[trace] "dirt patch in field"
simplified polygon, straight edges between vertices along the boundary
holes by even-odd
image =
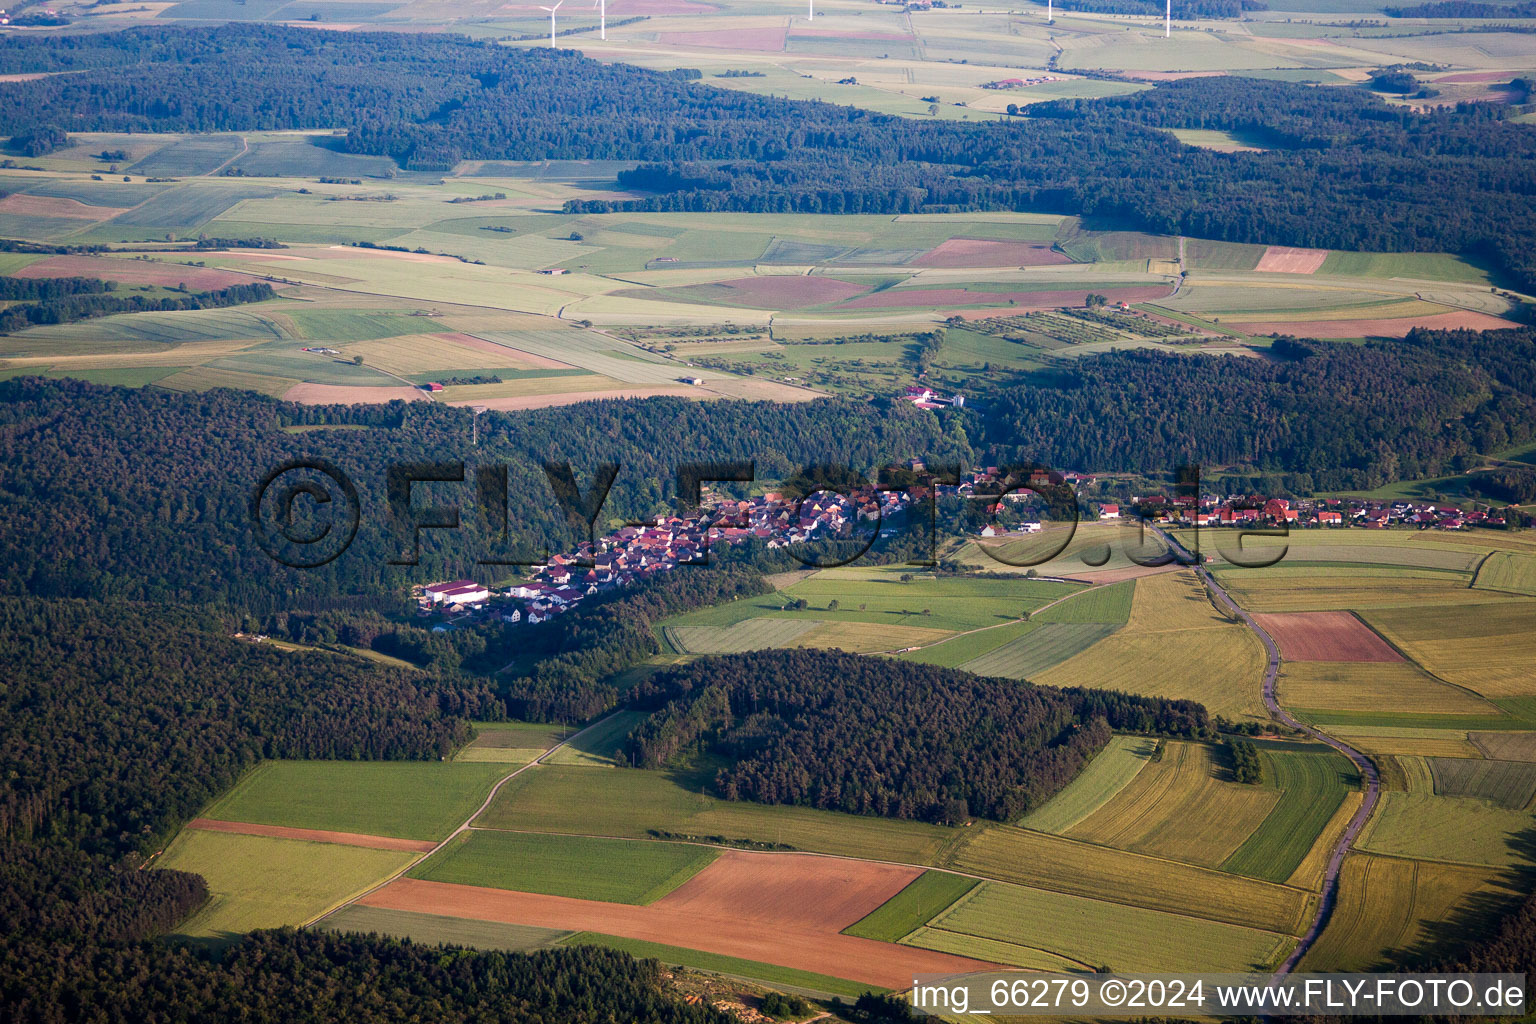
[[[867,293],[870,286],[847,282],[831,278],[796,275],[747,278],[686,287],[676,290],[677,295],[704,301],[752,308],[776,310],[781,309],[796,310],[844,300]]]
[[[277,838],[294,839],[376,849],[409,852],[430,852],[437,844],[431,841],[420,841],[355,833],[277,826],[202,818],[196,818],[187,826],[198,830]]]
[[[312,405],[349,404],[380,404],[399,399],[407,401],[429,400],[427,394],[416,388],[404,386],[362,386],[334,385],[304,382],[296,385],[283,394],[283,400]]]
[[[961,288],[910,288],[889,290],[865,296],[840,304],[839,309],[904,308],[919,308],[932,307],[942,309],[964,305],[1006,306],[1011,299],[1017,309],[1043,309],[1085,306],[1089,290],[994,292],[968,291]],[[1166,297],[1169,291],[1167,286],[1141,286],[1103,290],[1109,301],[1134,303]]]
[[[554,393],[528,396],[477,399],[458,402],[449,402],[448,405],[482,407],[497,411],[514,411],[567,405],[603,399],[618,399],[641,398],[666,395],[700,398],[714,398],[719,396],[698,388],[636,387],[636,388]]]
[[[911,883],[922,868],[795,854],[755,854],[729,850],[682,886],[651,906],[623,905],[402,878],[358,901],[364,905],[450,915],[479,920],[593,931],[734,956],[899,989],[910,987],[913,973],[954,973],[994,969],[995,965],[962,957],[838,934]]]
[[[112,280],[127,285],[155,285],[165,287],[175,287],[182,284],[195,291],[213,290],[239,284],[249,284],[258,279],[251,275],[218,269],[191,267],[154,261],[101,258],[85,256],[58,256],[48,258],[16,271],[13,276],[27,278],[85,277]]]
[[[785,48],[787,30],[783,28],[744,28],[689,32],[663,32],[658,34],[658,41],[667,44],[729,50],[745,50],[771,52],[782,52]]]
[[[1281,334],[1322,339],[1366,337],[1403,337],[1415,327],[1442,330],[1458,329],[1487,330],[1510,328],[1518,325],[1493,315],[1469,311],[1452,312],[1405,318],[1316,321],[1282,321],[1241,323],[1238,328],[1250,335]]]
[[[482,352],[508,359],[511,364],[522,365],[532,369],[575,369],[574,365],[499,344],[461,332],[449,332],[447,333],[435,333],[428,336]]]
[[[15,215],[75,219],[97,222],[106,220],[125,212],[127,208],[91,206],[73,199],[30,195],[16,192],[0,201],[0,213]]]
[[[1254,619],[1275,641],[1283,659],[1294,661],[1349,662],[1400,662],[1404,660],[1396,650],[1352,613],[1345,611],[1254,614]]]
[[[1254,269],[1258,272],[1313,274],[1322,266],[1328,253],[1324,250],[1269,246],[1265,251]]]
[[[1029,266],[1063,264],[1072,262],[1065,254],[1055,251],[1049,244],[956,238],[946,241],[913,261],[913,265],[939,268],[950,267]]]

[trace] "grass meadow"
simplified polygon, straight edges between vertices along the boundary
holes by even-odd
[[[575,836],[533,834],[475,829],[462,834],[442,850],[410,870],[410,877],[439,882],[469,885],[615,903],[643,905],[655,902],[704,868],[718,856],[718,850],[706,846]]]
[[[1127,786],[1147,764],[1156,747],[1157,741],[1148,737],[1132,736],[1115,736],[1105,748],[1070,782],[1048,802],[1019,821],[1020,827],[1060,835],[1087,817]]]
[[[845,934],[887,942],[898,942],[940,914],[979,885],[978,880],[941,871],[927,871],[867,916],[844,930]]]
[[[205,817],[230,821],[356,833],[420,840],[442,839],[471,814],[487,794],[495,780],[508,773],[504,765],[471,763],[359,761],[266,761],[254,768],[228,793],[203,812]]]

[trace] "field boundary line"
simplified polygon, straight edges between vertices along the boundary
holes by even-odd
[[[583,735],[612,719],[619,712],[613,712],[598,719],[550,748],[533,760],[517,767],[494,783],[484,801],[460,825],[428,851],[411,860],[385,878],[364,890],[329,908],[299,926],[301,928],[310,928],[348,906],[396,881],[412,868],[438,853],[459,836],[472,828],[473,821],[488,808],[504,785],[519,774],[542,764],[546,759]]]

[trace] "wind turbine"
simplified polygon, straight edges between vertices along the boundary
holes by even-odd
[[[565,0],[557,0],[553,7],[545,7],[541,6],[540,9],[550,12],[550,44],[551,48],[556,47],[555,13]]]
[[[606,12],[606,0],[595,0],[593,6],[599,8],[600,12],[600,39],[606,41],[606,26],[605,22]]]
[[[1171,38],[1171,0],[1166,0],[1165,21],[1165,38]]]
[[[808,20],[814,21],[814,0],[808,0]]]

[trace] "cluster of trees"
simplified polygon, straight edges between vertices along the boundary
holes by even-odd
[[[1005,389],[995,398],[973,433],[995,457],[1008,461],[1039,459],[1058,467],[1088,466],[1121,471],[1166,472],[1176,463],[1251,465],[1285,476],[1284,485],[1295,493],[1373,488],[1393,480],[1461,472],[1475,453],[1501,450],[1533,439],[1536,427],[1536,329],[1520,328],[1493,332],[1415,330],[1403,341],[1359,346],[1320,342],[1284,345],[1285,361],[1273,362],[1133,351],[1076,361],[1070,371]]]
[[[1511,4],[1481,2],[1481,0],[1435,0],[1437,1],[1408,6],[1384,7],[1384,13],[1396,18],[1471,19],[1536,18],[1536,2],[1525,1]]]
[[[704,659],[654,676],[638,689],[639,698],[663,704],[627,738],[634,762],[656,768],[703,751],[725,759],[714,786],[724,798],[959,824],[973,815],[1013,821],[1060,790],[1108,740],[1112,729],[1190,736],[1209,734],[1206,710],[1198,704],[1101,691],[1049,689],[932,666],[832,652],[785,650]]]
[[[1256,785],[1263,781],[1263,763],[1256,746],[1251,740],[1231,738],[1227,741],[1226,746],[1234,781],[1238,783]]]
[[[269,300],[276,296],[272,286],[263,282],[233,285],[211,291],[175,296],[153,297],[140,294],[122,295],[113,293],[117,283],[78,278],[54,279],[65,283],[62,288],[41,289],[48,294],[39,301],[9,306],[0,312],[0,333],[22,330],[34,326],[66,323],[118,313],[222,308],[230,306]],[[53,282],[0,277],[0,297],[9,298],[31,297],[21,294],[32,290],[28,286]]]
[[[584,522],[573,525],[553,494],[543,463],[570,461],[585,495],[599,462],[616,462],[620,467],[595,525],[601,535],[615,522],[672,510],[680,465],[689,462],[754,462],[759,479],[788,478],[796,466],[848,461],[857,466],[876,466],[914,455],[964,462],[972,455],[963,438],[904,402],[884,409],[863,403],[700,403],[677,399],[604,401],[586,405],[580,417],[558,409],[481,416],[479,447],[469,447],[471,412],[432,403],[306,408],[247,393],[219,391],[196,395],[110,388],[30,377],[0,382],[0,456],[9,470],[0,480],[0,593],[219,603],[257,615],[334,608],[341,598],[399,594],[409,582],[487,574],[481,559],[569,551],[587,534]],[[288,460],[308,457],[329,459],[355,482],[362,510],[357,536],[345,553],[325,567],[304,571],[278,565],[255,543],[247,509],[252,490],[265,474]],[[458,505],[460,530],[422,530],[420,567],[390,565],[411,553],[411,537],[391,528],[386,472],[390,465],[466,461],[464,484],[417,485],[412,507]],[[502,545],[480,508],[475,471],[483,466],[506,468],[511,541]],[[366,425],[369,429],[285,432],[287,425]]]
[[[449,36],[320,33],[250,24],[209,29],[144,28],[86,37],[9,39],[0,57],[3,71],[95,70],[0,85],[0,119],[23,133],[59,120],[80,131],[205,131],[349,125],[348,151],[391,156],[409,168],[446,169],[462,159],[604,159],[640,161],[620,182],[657,195],[631,200],[572,200],[572,213],[623,209],[834,213],[900,213],[962,209],[1025,209],[1102,216],[1145,230],[1227,240],[1342,249],[1488,251],[1536,288],[1536,258],[1526,240],[1536,234],[1536,202],[1520,171],[1536,154],[1536,140],[1491,103],[1421,113],[1393,108],[1372,96],[1236,77],[1186,79],[1128,97],[1037,103],[1028,118],[999,124],[905,119],[817,101],[794,101],[702,85],[687,77],[592,61],[562,50],[511,49]],[[1277,119],[1293,144],[1244,153],[1219,153],[1185,146],[1159,128],[1268,129]]]
[[[1480,494],[1507,502],[1524,505],[1536,501],[1536,467],[1504,467],[1469,477],[1469,486]]]

